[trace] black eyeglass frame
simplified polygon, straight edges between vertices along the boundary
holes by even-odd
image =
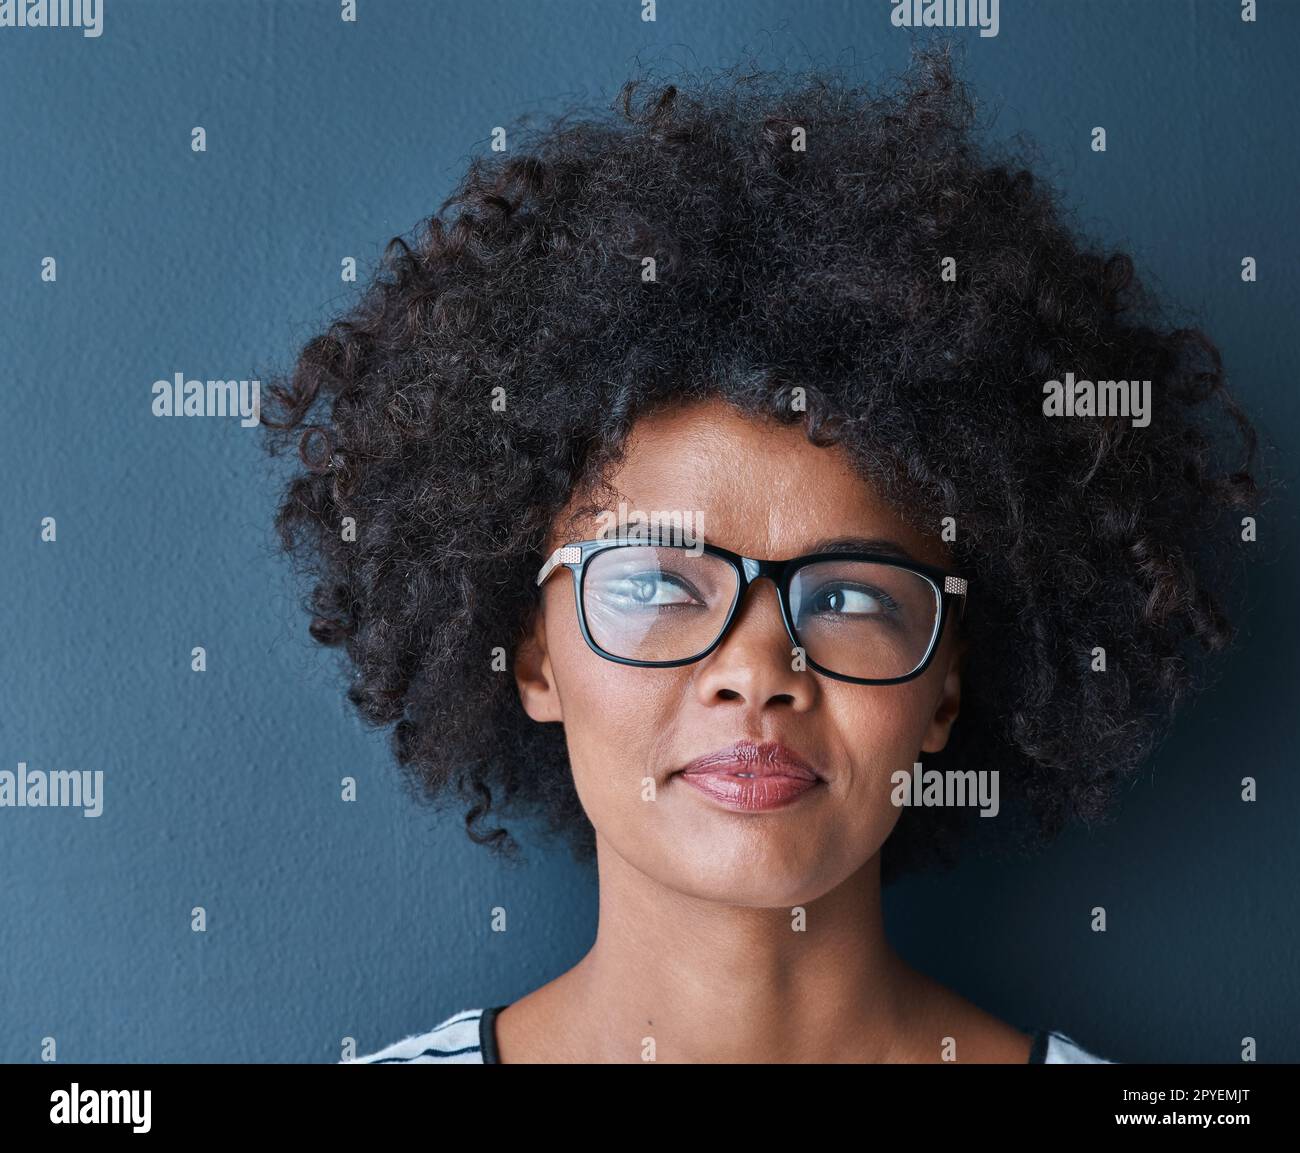
[[[960,623],[965,617],[969,580],[941,567],[889,555],[866,552],[822,552],[781,560],[765,560],[746,556],[710,543],[686,546],[639,539],[601,538],[570,543],[556,548],[538,572],[535,583],[540,588],[560,565],[569,568],[573,574],[575,602],[581,634],[591,650],[605,659],[633,667],[680,667],[703,660],[720,646],[732,628],[739,607],[753,582],[763,577],[771,579],[777,591],[783,622],[792,644],[804,653],[808,667],[831,679],[863,685],[886,685],[904,683],[924,674],[938,648],[950,613],[950,605],[956,600],[956,619]],[[598,554],[623,547],[675,547],[686,551],[694,549],[726,561],[738,575],[736,592],[716,639],[706,648],[692,657],[668,661],[649,661],[617,656],[602,648],[592,636],[587,623],[583,594],[588,563]],[[888,565],[915,573],[929,582],[938,600],[936,623],[924,658],[912,672],[895,678],[867,679],[834,672],[813,661],[795,632],[789,598],[790,583],[799,569],[822,561],[856,561]]]

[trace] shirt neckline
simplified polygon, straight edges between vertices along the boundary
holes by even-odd
[[[495,1021],[497,1014],[507,1006],[502,1005],[484,1009],[480,1017],[479,1026],[479,1037],[480,1047],[483,1063],[488,1064],[500,1063],[497,1043]]]
[[[479,1026],[479,1039],[483,1063],[488,1064],[500,1063],[496,1032],[496,1017],[507,1005],[485,1008],[480,1017]],[[1029,1029],[1032,1041],[1027,1064],[1044,1064],[1049,1040],[1049,1031],[1039,1028]]]
[[[1038,1028],[1028,1030],[1032,1038],[1032,1043],[1027,1064],[1045,1063],[1046,1053],[1049,1041],[1049,1032],[1045,1029]]]

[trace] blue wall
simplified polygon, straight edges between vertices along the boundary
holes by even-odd
[[[639,60],[662,68],[727,65],[748,53],[767,66],[840,65],[867,78],[905,65],[910,41],[879,2],[659,3],[656,23],[643,22],[635,0],[359,1],[356,24],[341,23],[335,0],[106,0],[101,37],[66,29],[0,29],[0,572],[0,769],[103,769],[104,814],[89,820],[74,809],[0,809],[0,1061],[36,1061],[48,1035],[64,1061],[334,1061],[347,1034],[366,1052],[461,1009],[516,999],[577,961],[594,932],[595,881],[556,849],[511,870],[468,842],[456,814],[434,815],[407,800],[383,735],[367,732],[343,699],[341,668],[307,638],[296,579],[276,553],[269,525],[276,493],[256,428],[153,417],[151,383],[171,376],[254,377],[280,366],[356,292],[338,278],[342,255],[372,267],[385,241],[433,211],[495,125],[578,98],[602,106]],[[1242,1035],[1258,1037],[1261,1060],[1300,1060],[1295,878],[1300,871],[1297,827],[1295,513],[1288,500],[1261,523],[1279,559],[1250,573],[1251,622],[1218,687],[1191,712],[1108,828],[1071,834],[1047,855],[1019,867],[973,864],[954,876],[906,882],[886,896],[892,935],[910,960],[1008,1020],[1063,1029],[1097,1052],[1122,1060],[1236,1061]],[[1130,250],[1151,282],[1197,313],[1223,351],[1233,384],[1267,436],[1295,450],[1295,366],[1283,364],[1297,318],[1297,3],[1260,0],[1258,23],[1241,23],[1236,0],[1002,3],[997,37],[964,33],[966,74],[997,111],[996,133],[1028,132],[1087,229]],[[1235,782],[1258,776],[1261,801],[1241,805]],[[512,909],[510,933],[489,932],[490,908]],[[359,803],[339,803],[341,776],[358,778]],[[1240,282],[1242,255],[1259,257],[1259,283]],[[1090,932],[1088,910],[1106,905],[1110,931]],[[1088,132],[1107,125],[1108,152],[1092,153]],[[190,150],[192,126],[207,128],[207,153]],[[57,542],[40,541],[41,518],[57,518]],[[207,932],[191,932],[192,907],[207,909]],[[209,654],[205,674],[189,669],[195,645]],[[57,282],[40,280],[44,257],[57,258]]]

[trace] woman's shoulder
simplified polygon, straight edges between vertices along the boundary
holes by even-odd
[[[374,1052],[338,1063],[392,1064],[397,1063],[489,1063],[495,1060],[495,1045],[491,1027],[494,1010],[476,1008],[461,1010],[423,1032],[413,1033]]]
[[[1028,1063],[1039,1063],[1106,1064],[1117,1063],[1092,1053],[1066,1034],[1058,1030],[1037,1029],[1032,1030],[1033,1042]]]

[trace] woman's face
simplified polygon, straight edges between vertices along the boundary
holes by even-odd
[[[702,661],[676,668],[640,668],[607,661],[588,648],[579,629],[571,574],[565,568],[545,582],[541,610],[515,665],[523,705],[534,721],[563,723],[575,786],[601,846],[665,886],[696,897],[749,906],[786,907],[815,900],[857,872],[876,855],[901,814],[890,798],[893,773],[944,747],[959,703],[958,649],[949,620],[939,649],[924,674],[900,685],[859,685],[796,669],[773,583],[761,579],[751,586],[726,640]],[[701,515],[706,541],[758,559],[783,559],[816,551],[820,541],[849,537],[891,539],[917,560],[947,567],[952,561],[938,541],[918,534],[881,503],[835,448],[813,447],[800,427],[750,420],[719,401],[707,401],[643,419],[634,429],[624,461],[612,480],[629,513],[674,510]],[[677,774],[690,761],[743,740],[781,743],[817,770],[823,780],[780,808],[742,811],[715,800]],[[602,535],[594,517],[554,533],[546,548]]]

